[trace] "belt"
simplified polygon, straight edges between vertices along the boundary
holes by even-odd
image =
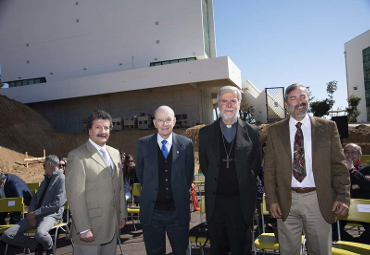
[[[316,188],[315,187],[301,188],[293,188],[292,186],[291,190],[297,193],[303,194],[304,193],[308,193],[316,190]]]

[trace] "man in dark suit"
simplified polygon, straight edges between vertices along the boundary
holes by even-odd
[[[350,181],[337,128],[335,122],[320,118],[312,117],[307,114],[309,104],[307,90],[303,85],[295,83],[287,87],[285,95],[285,104],[290,113],[290,117],[274,124],[268,128],[267,148],[264,161],[264,178],[267,202],[272,217],[277,218],[280,253],[285,255],[290,254],[295,255],[300,253],[302,231],[304,230],[307,241],[308,253],[314,255],[324,255],[331,254],[332,240],[331,225],[335,220],[336,215],[346,215],[348,211]]]
[[[0,173],[0,198],[13,197],[23,197],[25,205],[29,206],[32,198],[32,194],[24,181],[16,175]],[[21,213],[19,212],[12,212],[10,216],[9,224],[15,224],[20,221]],[[0,213],[0,225],[6,225],[5,219],[8,213]]]
[[[351,198],[370,199],[370,166],[361,162],[362,148],[358,145],[354,143],[349,143],[344,146],[344,154],[346,158],[347,164],[347,168],[350,174],[351,184]],[[366,223],[362,223],[365,230],[360,236],[355,238],[351,235],[345,230],[346,221],[340,221],[340,225],[341,237],[342,240],[351,241],[370,244],[370,224]],[[337,224],[333,224],[333,238],[335,241],[338,236],[337,229]]]
[[[201,129],[199,135],[199,157],[200,167],[205,176],[206,206],[206,215],[209,228],[209,232],[211,245],[211,254],[227,254],[230,248],[232,254],[249,254],[251,247],[250,233],[255,209],[256,193],[256,178],[261,168],[261,146],[257,127],[249,124],[236,117],[240,109],[241,97],[241,92],[237,88],[230,86],[224,86],[218,92],[218,102],[221,118],[213,123]]]
[[[194,159],[193,144],[190,139],[174,133],[172,131],[176,123],[174,111],[169,106],[161,106],[154,113],[154,124],[157,129],[157,133],[140,139],[138,142],[136,156],[136,172],[142,188],[140,200],[140,218],[142,225],[145,245],[147,254],[166,254],[166,231],[169,238],[173,253],[177,255],[185,255],[187,250],[188,244],[190,213],[190,199],[189,190],[193,180],[194,168]]]

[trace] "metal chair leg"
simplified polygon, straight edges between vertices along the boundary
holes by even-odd
[[[117,237],[119,245],[120,250],[120,254],[123,255],[124,254],[122,248],[120,237]]]

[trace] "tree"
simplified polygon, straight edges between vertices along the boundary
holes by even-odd
[[[328,115],[329,110],[332,108],[335,102],[333,94],[335,93],[338,87],[337,85],[337,81],[334,80],[327,83],[327,90],[328,98],[323,100],[317,100],[310,103],[310,112],[312,112],[314,116],[321,117]],[[310,98],[311,93],[308,94],[309,98]]]
[[[253,105],[243,104],[241,104],[239,112],[240,116],[241,119],[248,122],[249,123],[254,123],[256,121],[253,116],[254,114],[254,109]]]
[[[349,107],[347,108],[346,109],[348,116],[348,122],[357,122],[357,117],[360,115],[361,111],[357,109],[357,107],[362,98],[354,95],[352,94],[347,100]]]

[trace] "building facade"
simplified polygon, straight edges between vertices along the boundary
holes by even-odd
[[[357,118],[357,122],[370,122],[370,29],[360,35],[345,43],[345,59],[346,67],[347,87],[347,91],[348,97],[353,94],[353,95],[361,97],[362,99],[359,104],[358,109],[362,112]]]
[[[4,95],[28,105],[40,113],[60,131],[69,132],[80,132],[83,128],[83,121],[92,110],[101,109],[111,112],[113,117],[126,118],[142,114],[152,114],[154,109],[163,104],[167,104],[179,114],[185,114],[188,119],[200,123],[210,123],[213,119],[213,105],[218,88],[225,85],[232,85],[241,88],[241,74],[239,68],[227,57],[217,57],[212,0],[179,0],[133,1],[111,0],[107,1],[91,0],[35,0],[31,1],[13,0],[1,0],[0,5],[0,60],[2,81],[8,84],[9,88],[0,90],[0,94]]]

